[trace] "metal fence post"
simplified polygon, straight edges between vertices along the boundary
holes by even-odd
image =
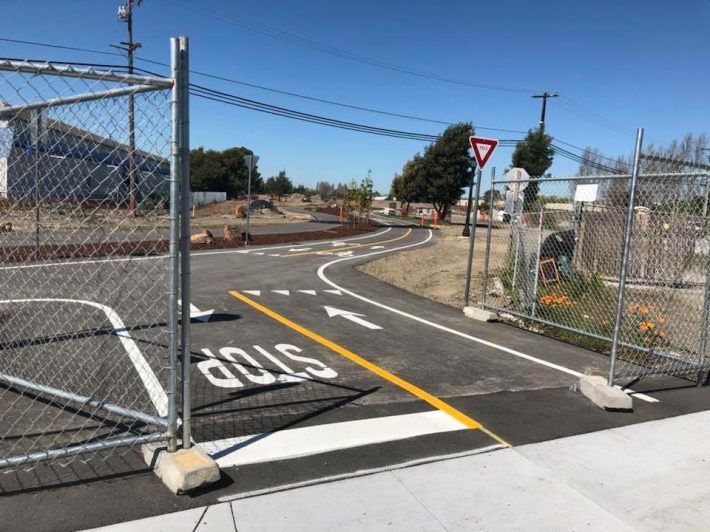
[[[530,316],[535,317],[537,305],[537,294],[539,282],[539,276],[541,252],[543,237],[544,208],[544,204],[540,207],[539,230],[539,234],[536,258],[535,267],[532,308]]]
[[[708,327],[710,327],[710,261],[709,259],[707,270],[703,303],[703,311],[701,325],[701,335],[699,348],[698,361],[699,366],[704,366],[706,357],[708,331]],[[698,386],[702,385],[702,375],[699,375],[698,382]]]
[[[619,278],[619,283],[612,341],[612,350],[610,359],[608,385],[614,386],[616,358],[617,360],[620,333],[624,303],[624,296],[633,227],[636,192],[639,170],[639,164],[643,139],[643,128],[638,128],[637,133],[629,196],[628,209],[625,229],[623,249]]]
[[[36,260],[40,260],[40,211],[41,207],[40,180],[39,160],[40,156],[40,144],[42,133],[42,108],[30,111],[31,129],[32,136],[30,153],[32,157],[32,163],[34,182],[34,211],[35,217],[34,221],[35,225],[35,256]]]
[[[487,231],[483,274],[482,287],[482,304],[485,305],[487,301],[487,291],[488,279],[492,234],[492,225],[494,204],[495,192],[495,167],[492,167],[491,172],[491,187],[489,193],[489,205]]]
[[[179,53],[177,39],[171,38],[171,76],[174,81],[171,93],[171,147],[170,170],[170,212],[169,271],[169,302],[168,320],[169,328],[168,378],[168,422],[166,438],[168,451],[174,453],[177,449],[177,360],[178,340],[177,336],[178,322],[178,291],[179,257],[178,253],[179,239],[180,160],[180,89],[177,82],[179,65]]]
[[[180,100],[180,167],[182,181],[181,214],[181,295],[182,299],[181,334],[182,386],[182,397],[183,401],[182,414],[183,423],[182,430],[182,444],[184,449],[191,448],[191,401],[190,376],[191,366],[190,317],[191,301],[190,285],[191,279],[190,256],[190,210],[191,204],[189,114],[189,42],[187,37],[179,37],[179,60],[178,81]]]
[[[476,175],[476,189],[473,213],[472,227],[469,246],[467,267],[464,300],[464,305],[465,307],[469,305],[470,293],[470,286],[472,270],[472,266],[476,232],[476,223],[478,211],[478,205],[480,194],[480,187],[482,175],[481,169],[479,168]]]

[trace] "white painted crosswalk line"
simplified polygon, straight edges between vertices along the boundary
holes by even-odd
[[[273,293],[276,293],[282,295],[288,296],[290,295],[290,291],[288,290],[272,290]]]
[[[261,295],[261,291],[259,290],[242,290],[242,292],[247,294],[255,296],[259,296]]]

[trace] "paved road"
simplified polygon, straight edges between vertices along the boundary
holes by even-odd
[[[9,523],[18,523],[30,489],[42,489],[32,500],[44,509],[25,522],[39,529],[51,522],[54,530],[78,528],[70,509],[81,510],[83,528],[211,503],[220,497],[451,453],[530,443],[705,409],[708,393],[675,381],[650,380],[636,385],[635,390],[647,394],[636,398],[634,414],[602,412],[571,389],[581,372],[603,372],[607,359],[592,352],[500,324],[483,324],[466,319],[459,310],[432,302],[377,281],[352,267],[381,255],[432,244],[438,237],[428,229],[388,227],[353,239],[194,254],[192,262],[193,304],[202,311],[214,310],[208,322],[195,321],[192,327],[193,436],[223,467],[223,483],[191,498],[174,499],[131,453],[102,462],[102,467],[74,465],[58,474],[53,467],[36,469],[31,479],[21,474],[5,476],[0,508]],[[94,287],[80,295],[105,302],[112,282],[122,282],[118,265],[102,264]],[[68,267],[60,287],[48,276],[40,279],[57,298],[73,281],[79,286],[88,273]],[[143,314],[144,306],[121,302],[116,310],[131,325]],[[162,333],[157,318],[140,343],[158,345]],[[149,280],[135,289],[135,301],[154,301]],[[160,350],[144,357],[159,375]],[[123,394],[143,393],[134,375]],[[88,494],[96,504],[87,509]],[[49,492],[47,486],[66,486]],[[112,378],[119,385],[128,381]]]

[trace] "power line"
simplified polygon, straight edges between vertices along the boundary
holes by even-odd
[[[612,131],[626,133],[631,129],[606,118],[600,114],[593,111],[564,95],[561,95],[561,99],[559,103],[562,108],[578,116],[599,126]]]
[[[277,106],[204,87],[199,85],[191,84],[190,89],[190,94],[197,97],[221,103],[264,113],[330,127],[383,136],[428,142],[433,142],[438,139],[438,135],[434,135],[400,130],[396,130],[335,119],[328,117],[306,113],[292,109]],[[500,141],[501,146],[513,147],[518,140],[504,140]]]
[[[439,136],[434,135],[390,129],[334,119],[327,117],[302,112],[257,101],[218,91],[197,85],[191,84],[190,93],[194,96],[214,101],[265,113],[312,123],[367,133],[427,142],[434,142]]]
[[[190,69],[190,73],[208,78],[278,94],[280,94],[320,103],[388,116],[451,126],[453,122],[443,120],[387,111],[316,97],[242,81],[210,73]],[[121,54],[96,50],[29,41],[22,41],[14,39],[0,38],[0,41],[10,42],[36,46],[100,54],[123,57]],[[476,130],[482,130],[525,134],[527,131],[475,125]],[[150,59],[139,57],[134,58],[142,62],[168,68],[168,64]],[[98,67],[108,67],[117,65],[103,65],[87,63],[73,63],[75,64],[90,65]],[[149,71],[143,70],[147,73],[158,75]]]
[[[390,129],[334,119],[327,117],[305,113],[295,110],[241,97],[195,84],[190,84],[190,93],[197,97],[242,108],[316,124],[359,132],[425,142],[434,142],[439,136],[428,134]],[[568,159],[613,173],[620,173],[620,170],[592,161],[553,144],[554,153]],[[80,62],[63,62],[77,65],[126,70],[126,65],[103,64]],[[501,147],[514,147],[520,142],[526,141],[521,139],[503,139],[498,142]],[[76,49],[72,47],[35,43],[26,41],[22,43],[64,49]],[[107,55],[121,55],[114,53],[83,49],[80,50],[96,53],[103,53]],[[143,73],[158,76],[159,74],[140,68],[135,68]],[[167,65],[156,61],[140,59],[163,67]],[[559,140],[557,141],[583,151],[580,147]],[[508,130],[499,130],[506,131],[523,133],[522,131]],[[599,156],[611,161],[616,162],[608,157]],[[10,58],[0,58],[4,60],[18,60]],[[0,41],[9,40],[0,37]],[[41,60],[50,63],[55,61]]]
[[[202,72],[191,70],[191,73],[219,80],[251,87],[267,91],[320,102],[329,104],[382,114],[390,114],[404,118],[430,122],[448,124],[446,121],[387,112],[299,94],[236,80]],[[561,94],[560,106],[565,110],[599,126],[613,131],[627,133],[629,128],[617,123],[590,109],[566,95]],[[122,56],[118,53],[79,47],[0,37],[0,42],[4,42],[96,54],[115,56]],[[535,91],[531,90],[481,85],[470,82],[440,78],[440,80],[480,88],[498,89],[507,91],[529,93]],[[478,129],[485,130],[519,133],[526,133],[522,131],[478,126]],[[170,67],[165,63],[145,58],[135,58],[140,61],[164,67]],[[430,77],[427,73],[407,72],[408,73]],[[213,8],[197,5],[201,8],[215,10]],[[273,29],[284,36],[289,34]],[[174,3],[178,3],[182,0],[168,0]],[[439,79],[439,77],[431,75],[432,79]],[[246,29],[254,29],[245,25]],[[240,25],[235,20],[233,23]],[[388,65],[384,62],[381,66]],[[341,51],[347,54],[350,52]]]
[[[559,139],[560,138],[555,138],[555,141],[562,144],[578,150],[584,153],[589,149],[590,151],[592,147],[584,148],[581,147]],[[592,152],[594,156],[599,158],[604,159],[613,163],[617,163],[618,159],[610,157],[594,152]]]
[[[316,41],[272,27],[254,20],[232,14],[199,2],[188,0],[168,0],[172,3],[178,5],[196,7],[208,12],[211,16],[252,32],[305,48],[349,60],[418,77],[475,88],[528,94],[536,91],[530,89],[486,84],[442,76],[427,72],[361,55]]]
[[[122,57],[122,55],[116,52],[106,51],[69,46],[46,43],[42,43],[34,41],[30,41],[0,37],[0,41],[5,42],[34,46],[46,47],[50,48],[89,53]]]

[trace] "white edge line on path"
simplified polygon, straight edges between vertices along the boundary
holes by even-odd
[[[291,459],[356,447],[412,438],[420,436],[454,431],[467,430],[466,426],[442,411],[435,410],[407,414],[360,419],[302,427],[251,435],[242,436],[209,442],[199,443],[200,447],[216,461],[220,467],[242,466],[270,461]]]
[[[46,267],[105,263],[150,260],[169,259],[169,255],[156,255],[152,256],[132,257],[125,257],[114,259],[103,259],[76,261],[68,261],[48,263],[39,263],[26,265],[8,266],[0,267],[0,271],[7,270],[26,269]],[[214,251],[194,252],[189,255],[195,257],[214,255],[239,253],[248,254],[252,251],[264,251],[294,247],[295,244],[288,245],[266,248],[256,247],[245,250],[244,248],[236,249]],[[391,228],[387,228],[382,231],[348,239],[315,241],[308,245],[319,245],[328,244],[337,241],[348,240],[346,241],[357,240],[379,236],[391,230]]]
[[[128,332],[123,322],[116,312],[110,307],[93,301],[61,298],[37,298],[35,299],[22,299],[0,300],[0,304],[39,302],[47,303],[52,302],[78,304],[90,306],[102,310],[113,327],[114,332],[121,342],[140,377],[160,417],[166,417],[168,412],[168,397],[152,369],[143,356],[139,348]]]
[[[382,251],[378,251],[334,260],[320,266],[317,272],[319,278],[332,287],[360,300],[383,309],[443,331],[507,353],[540,365],[577,377],[581,377],[583,373],[521,352],[462,332],[439,324],[364,297],[335,283],[326,277],[324,273],[327,268],[337,263],[358,258],[362,258],[423,245],[433,237],[432,229],[428,229],[429,234],[427,238],[419,242]],[[634,391],[630,389],[622,389],[627,393],[631,394],[635,397],[648,402],[657,403],[658,399]]]
[[[289,484],[226,496],[217,498],[219,502],[226,502],[266,495],[278,492],[285,491],[317,485],[393,471],[427,464],[450,460],[506,449],[502,444],[494,444],[484,447],[461,452],[443,455],[422,458],[382,467],[376,468],[358,470],[353,472],[325,477]]]

